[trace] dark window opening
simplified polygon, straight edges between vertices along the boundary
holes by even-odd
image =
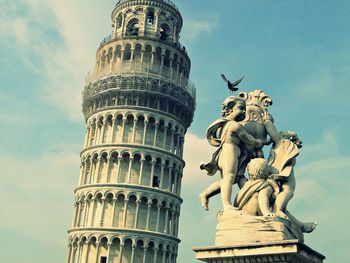
[[[168,36],[167,32],[162,28],[160,30],[160,39],[162,40],[166,40]]]
[[[102,256],[100,259],[100,263],[107,263],[107,257]]]
[[[149,10],[147,14],[146,20],[148,24],[153,24],[154,22],[154,14],[153,10]]]
[[[132,19],[128,24],[126,32],[127,37],[128,36],[138,36],[139,34],[139,30],[140,26],[138,20],[136,19]]]
[[[152,184],[154,188],[159,188],[160,181],[159,180],[158,176],[154,176],[153,179],[153,183]]]
[[[122,25],[122,19],[123,21],[122,15],[119,15],[117,19],[117,28],[120,28]]]

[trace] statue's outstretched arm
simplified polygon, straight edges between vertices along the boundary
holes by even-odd
[[[274,144],[279,144],[282,138],[280,134],[277,130],[275,126],[272,122],[271,120],[266,120],[264,123],[266,129]]]
[[[235,131],[234,129],[235,134],[239,137],[240,141],[241,140],[247,144],[258,148],[263,146],[265,142],[261,141],[263,140],[256,139],[251,135],[239,124],[238,124],[234,126]]]

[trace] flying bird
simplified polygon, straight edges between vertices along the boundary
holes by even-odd
[[[224,74],[221,74],[222,79],[227,83],[227,86],[231,93],[238,90],[239,88],[237,87],[243,79],[244,77],[244,76],[238,80],[233,83],[232,83],[228,80],[227,79]]]

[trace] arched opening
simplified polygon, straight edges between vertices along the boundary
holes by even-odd
[[[118,259],[120,259],[120,243],[121,243],[119,238],[118,237],[114,237],[111,243],[111,249],[109,262],[119,262]]]
[[[117,26],[116,24],[118,30],[120,28],[122,27],[123,18],[122,14],[118,14],[120,15],[117,17],[117,24],[116,22]]]
[[[98,172],[97,170],[97,183],[106,183],[107,179],[107,173],[108,157],[107,159],[108,155],[106,152],[103,152],[101,155],[99,170]]]
[[[118,182],[121,183],[125,183],[127,179],[129,169],[130,155],[129,153],[124,153],[122,156],[120,167],[119,175],[118,178]]]
[[[130,181],[131,184],[138,184],[139,182],[140,171],[141,161],[141,155],[139,154],[135,154],[132,162],[132,166],[131,170]]]
[[[132,240],[128,238],[129,239],[126,239],[124,243],[124,247],[122,255],[122,261],[120,262],[133,262],[131,261],[132,255]]]
[[[131,195],[129,198],[129,200],[127,206],[127,212],[126,223],[125,227],[130,229],[134,227],[135,220],[136,216],[136,201],[137,199],[135,195]]]
[[[139,27],[140,29],[139,20],[136,18],[134,18],[130,20],[127,25],[126,30],[126,36],[138,36],[139,34]]]
[[[108,226],[112,226],[113,215],[113,211],[114,203],[113,195],[112,193],[108,193],[106,197],[105,204],[105,209],[104,220],[103,225]]]
[[[144,120],[145,120],[144,116],[138,116],[137,121],[136,130],[135,139],[135,143],[142,144],[143,140],[144,128],[145,125],[143,124],[145,123]]]
[[[105,237],[101,238],[101,239],[99,243],[100,248],[99,251],[99,263],[107,263],[108,253],[108,239]]]
[[[146,20],[147,24],[154,24],[155,17],[153,9],[148,9],[146,17]]]
[[[134,142],[133,141],[133,137],[134,123],[134,117],[131,113],[130,115],[128,115],[124,125],[124,135],[123,142],[130,143]]]
[[[138,240],[137,243],[135,250],[135,253],[134,262],[143,262],[143,254],[144,254],[143,252],[144,244],[143,240]]]
[[[152,48],[151,45],[147,45],[145,49],[145,51],[143,61],[144,63],[149,64],[151,63],[152,52]]]
[[[149,225],[148,230],[152,231],[156,231],[157,229],[158,210],[157,204],[158,206],[158,200],[153,198],[152,203],[150,210],[149,221]]]
[[[170,29],[168,25],[164,23],[160,26],[160,39],[165,41],[168,40],[170,33]]]
[[[146,229],[146,223],[148,208],[148,199],[146,197],[142,197],[139,206],[138,222],[137,227],[139,229]]]
[[[124,194],[119,194],[116,199],[116,205],[115,214],[113,218],[114,218],[113,226],[118,226],[116,227],[122,228],[123,226],[123,220],[124,210],[125,198]]]
[[[129,61],[131,58],[131,46],[132,45],[128,44],[125,46],[124,53],[123,61]]]
[[[117,152],[113,152],[111,155],[110,159],[109,168],[109,172],[107,176],[107,182],[117,183],[118,167],[118,154]]]
[[[142,48],[141,44],[136,44],[135,46],[134,57],[134,61],[136,62],[140,62],[141,60],[141,52]]]

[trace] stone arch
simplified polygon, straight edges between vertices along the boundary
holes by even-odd
[[[111,250],[109,262],[119,262],[118,259],[120,259],[120,248],[121,242],[122,242],[120,237],[118,236],[113,236],[111,239]]]
[[[108,153],[105,151],[103,151],[100,155],[99,162],[100,162],[96,171],[97,173],[97,183],[105,183],[107,182],[108,164]]]
[[[129,113],[125,115],[126,117],[126,119],[124,123],[124,131],[123,142],[127,143],[131,143],[133,142],[134,122],[135,117],[133,113]]]
[[[94,196],[94,206],[93,210],[94,210],[92,217],[92,225],[95,226],[99,226],[100,224],[100,215],[102,214],[103,206],[103,196],[104,196],[102,192],[101,191],[97,191]]]
[[[108,237],[103,235],[99,238],[98,251],[98,261],[101,262],[106,261],[108,258],[108,247],[109,241]]]
[[[123,61],[129,61],[131,58],[131,43],[130,45],[129,43],[125,45],[124,52]]]
[[[126,183],[128,179],[129,168],[131,159],[131,153],[127,151],[125,151],[121,153],[120,165],[119,170],[118,179],[118,183]]]
[[[115,116],[115,129],[112,136],[114,142],[119,143],[123,142],[122,141],[123,135],[123,114],[119,113],[118,112]]]
[[[125,207],[126,197],[124,193],[119,193],[118,195],[117,193],[116,199],[115,210],[113,218],[114,219],[113,226],[121,228],[124,226],[124,215]]]
[[[114,193],[110,191],[107,191],[105,195],[105,203],[103,223],[104,226],[112,226],[113,224],[113,209],[115,200],[114,195]]]
[[[119,155],[118,151],[114,150],[110,153],[110,158],[108,170],[107,177],[107,183],[111,182],[113,183],[117,183],[118,172],[118,165],[120,162]]]
[[[153,8],[149,8],[147,9],[146,18],[146,23],[149,25],[153,25],[155,20],[155,15],[154,10]]]
[[[136,213],[137,199],[138,199],[136,194],[134,193],[130,193],[128,197],[127,212],[125,227],[130,229],[135,227],[134,226],[136,218]]]
[[[148,198],[146,195],[142,195],[140,198],[139,209],[137,225],[138,230],[139,229],[144,229],[145,231],[147,223],[145,219],[147,218],[148,208]]]
[[[138,36],[140,32],[140,26],[139,19],[137,18],[132,18],[127,22],[125,35],[128,36]]]
[[[122,262],[133,262],[131,261],[132,255],[132,251],[133,243],[134,243],[132,238],[128,237],[124,239],[124,247],[122,255]]]
[[[138,114],[137,118],[136,129],[135,135],[134,142],[138,144],[142,144],[143,142],[143,138],[145,126],[145,116],[142,114]]]
[[[142,157],[140,153],[138,152],[134,152],[133,155],[132,163],[131,167],[130,178],[130,183],[133,184],[139,184],[139,181],[141,169],[141,161]]]
[[[161,47],[156,47],[155,52],[154,65],[156,65],[160,66],[162,61],[162,51]]]
[[[171,58],[171,54],[169,50],[165,50],[164,65],[165,67],[170,68]]]
[[[137,62],[141,62],[141,61],[142,45],[140,43],[136,43],[135,45],[134,54],[134,61]]]
[[[167,41],[171,38],[171,31],[170,26],[166,23],[162,23],[160,26],[159,33],[160,35],[159,36],[160,40]]]
[[[143,60],[144,62],[145,63],[149,65],[151,63],[152,53],[152,46],[148,44],[145,47],[145,51]]]
[[[135,241],[135,249],[134,262],[143,262],[144,249],[145,243],[144,239],[140,238],[137,238]]]
[[[146,252],[147,252],[146,255],[146,262],[154,262],[154,256],[157,246],[156,242],[152,240],[148,242],[148,246]]]
[[[121,13],[117,16],[116,23],[116,28],[118,29],[122,27],[123,19],[123,13]]]
[[[104,128],[102,136],[102,143],[112,142],[112,136],[113,118],[113,114],[109,113],[107,113],[105,119],[105,121]]]
[[[153,197],[151,201],[151,205],[149,211],[149,221],[148,230],[151,231],[157,231],[157,224],[159,224],[158,219],[158,206],[160,206],[160,201],[155,197]]]

